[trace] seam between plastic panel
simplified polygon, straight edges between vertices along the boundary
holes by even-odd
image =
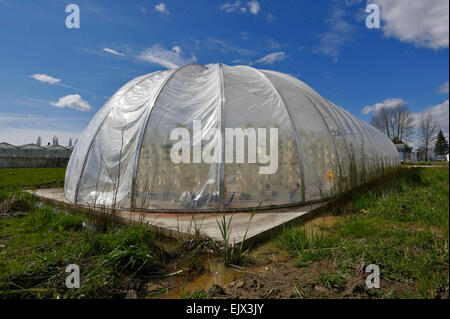
[[[335,137],[331,134],[330,129],[330,128],[322,113],[315,103],[312,100],[309,96],[309,93],[305,91],[305,92],[300,88],[299,88],[302,93],[310,102],[319,114],[323,121],[328,131],[334,146],[334,149],[338,163],[339,170],[342,171],[342,166],[341,159],[338,152]],[[333,120],[340,131],[341,129],[339,125],[326,107],[324,107],[324,108],[327,113]],[[293,77],[288,75],[290,77],[294,80],[295,80],[299,81]],[[312,90],[309,86],[305,84],[306,87]],[[328,101],[324,99],[325,103],[326,102]],[[342,135],[342,132],[339,133]],[[346,145],[347,147],[348,149],[348,145]]]
[[[329,107],[329,112],[334,114],[334,118],[336,123],[340,129],[341,130],[341,134],[345,144],[349,161],[350,163],[351,155],[350,148],[349,144],[348,137],[344,130],[345,130],[344,125],[346,125],[350,127],[347,121],[341,113],[335,106],[332,102],[326,99],[327,102]],[[346,178],[350,178],[349,177],[350,172],[347,172],[347,174]]]
[[[344,129],[335,117],[337,115],[336,112],[334,117],[331,110],[330,100],[329,102],[327,99],[324,99],[327,104],[325,108],[327,113],[328,113],[335,123],[339,130],[339,132],[343,139],[348,153],[350,153],[348,142],[345,136]]]
[[[342,108],[343,112],[353,124],[357,130],[359,134],[361,142],[363,146],[363,150],[361,151],[365,152],[365,147],[364,149],[365,142],[366,138],[368,143],[369,141],[371,145],[372,144],[372,148],[373,148],[373,144],[370,141],[367,137],[368,137],[363,126],[361,124],[361,130],[360,128],[356,120],[357,119],[354,119],[352,115],[344,109],[343,110]]]
[[[204,65],[198,64],[187,64],[177,69],[172,71],[168,76],[162,83],[158,89],[151,104],[153,105],[151,109],[147,111],[146,118],[145,116],[144,124],[141,128],[138,139],[138,145],[137,143],[135,158],[133,168],[133,172],[131,184],[131,194],[130,205],[131,209],[135,209],[136,203],[136,189],[137,169],[140,157],[140,153],[143,140],[152,112],[155,107],[159,97],[161,93],[166,86],[169,81],[174,77],[176,73],[185,68],[189,66],[196,65],[203,67],[207,69]],[[145,106],[148,107],[149,103]]]
[[[367,134],[369,141],[372,146],[372,148],[371,152],[373,159],[374,157],[376,162],[377,160],[378,155],[377,152],[377,148],[379,144],[377,141],[373,131],[372,130],[365,121],[361,121],[361,125],[365,130]]]
[[[258,74],[267,82],[268,82],[271,87],[280,99],[287,114],[289,118],[290,122],[291,125],[294,130],[294,134],[296,141],[297,150],[300,169],[300,172],[301,184],[303,184],[303,190],[301,193],[302,201],[305,202],[306,187],[306,183],[304,175],[304,166],[300,151],[301,149],[300,142],[299,138],[297,134],[297,129],[292,117],[292,116],[282,96],[273,84],[266,76],[265,74],[258,70],[254,68],[249,67],[249,69],[251,69]]]
[[[353,129],[352,128],[347,118],[340,109],[336,108],[338,107],[332,103],[333,102],[328,101],[329,104],[335,113],[336,117],[340,117],[343,122],[342,124],[348,125],[346,126],[351,129]],[[348,141],[347,136],[351,134],[352,134],[353,130],[352,132],[344,134],[344,139],[347,145],[349,156],[351,155],[350,152],[350,148],[349,143],[352,144],[352,143]]]
[[[222,142],[221,149],[222,147],[221,159],[218,170],[219,184],[219,212],[224,210],[225,182],[224,182],[225,148],[225,105],[224,78],[223,65],[219,62],[219,77],[221,97],[220,103],[221,113],[220,122],[220,126]]]
[[[363,135],[353,120],[349,115],[350,114],[346,113],[344,109],[338,106],[331,102],[329,102],[329,105],[334,108],[335,112],[339,115],[347,126],[352,130],[350,134],[346,134],[349,138],[351,134],[354,134],[358,133],[361,140],[363,136]],[[355,155],[351,153],[354,152],[357,146],[345,139],[348,145],[349,142],[351,146],[348,146],[348,150],[349,158],[350,158]],[[356,128],[357,132],[353,130]],[[352,126],[353,124],[354,128]]]
[[[362,151],[365,155],[366,151],[366,146],[368,146],[364,143],[366,142],[370,145],[372,150],[367,149],[367,151],[371,151],[375,150],[375,147],[370,138],[370,136],[367,129],[364,127],[363,122],[356,119],[352,116],[349,112],[342,108],[342,114],[345,114],[349,120],[355,127],[359,133],[359,134],[361,141],[362,147]],[[367,159],[363,159],[361,160],[367,161]],[[376,163],[377,166],[380,163]],[[366,165],[366,163],[363,164]]]
[[[334,137],[331,133],[330,128],[324,117],[322,113],[316,105],[311,99],[306,92],[302,92],[303,95],[309,100],[312,105],[316,110],[319,114],[323,121],[327,129],[332,142],[334,146],[334,149],[338,164],[339,171],[342,171],[341,160],[341,159],[337,150],[337,148],[336,141]],[[335,121],[336,126],[338,126],[336,122]]]
[[[89,146],[86,152],[83,160],[83,164],[81,169],[75,190],[74,200],[74,204],[77,204],[78,198],[79,189],[81,181],[85,168],[87,160],[89,154],[93,144],[101,128],[111,112],[114,110],[114,105],[108,112],[98,127],[90,142]],[[125,95],[127,93],[133,88],[148,79],[152,76],[156,75],[155,71],[144,78],[128,88],[123,94]],[[115,96],[115,94],[105,103],[105,104],[109,103]]]

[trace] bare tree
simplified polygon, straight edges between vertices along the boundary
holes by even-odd
[[[378,113],[374,113],[370,119],[370,124],[386,134],[387,136],[388,134],[388,132],[386,127],[379,113],[377,112]]]
[[[415,129],[414,124],[414,119],[412,115],[407,106],[403,104],[393,109],[392,114],[392,119],[391,123],[392,127],[393,137],[401,141],[409,141],[414,133]]]
[[[425,112],[420,115],[418,122],[418,137],[425,151],[426,161],[430,160],[429,159],[429,146],[434,140],[438,131],[438,124],[436,120],[435,120],[430,112]]]
[[[370,120],[371,125],[372,125],[379,129],[387,135],[391,140],[404,141],[409,141],[414,133],[414,119],[410,111],[406,105],[402,102],[394,106],[386,106],[376,111],[372,116]]]
[[[53,146],[55,146],[59,145],[58,137],[55,135],[53,138]]]
[[[379,110],[375,113],[372,116],[370,123],[377,128],[386,134],[390,139],[393,138],[392,129],[392,110],[386,107]]]
[[[40,136],[38,136],[36,143],[36,145],[41,146],[42,144],[42,137]]]
[[[71,147],[73,143],[72,141],[72,137],[71,139],[70,137],[68,146]]]

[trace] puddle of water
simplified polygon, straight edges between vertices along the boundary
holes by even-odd
[[[276,240],[270,240],[259,245],[250,251],[249,255],[251,264],[244,269],[239,269],[231,267],[226,267],[219,258],[207,258],[204,264],[205,272],[200,274],[191,274],[179,275],[169,280],[171,288],[162,293],[152,298],[175,299],[179,298],[182,292],[194,292],[202,289],[206,291],[215,284],[219,285],[223,287],[230,283],[244,278],[250,274],[260,273],[268,271],[268,263],[286,262],[290,257],[286,252],[282,252],[277,245]],[[321,232],[330,227],[335,223],[344,219],[344,216],[336,216],[329,213],[324,213],[306,221],[300,226],[310,233],[314,233]]]
[[[202,289],[207,290],[215,284],[222,286],[224,286],[231,282],[244,278],[248,273],[248,269],[245,271],[225,266],[223,262],[219,259],[209,259],[204,263],[205,272],[201,274],[189,274],[178,276],[172,283],[172,288],[155,297],[157,298],[168,299],[178,299],[183,292],[194,292]]]

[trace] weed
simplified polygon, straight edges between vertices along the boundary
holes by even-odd
[[[346,281],[342,275],[338,273],[335,272],[331,273],[325,272],[321,272],[316,280],[319,282],[331,291],[343,289],[345,286]]]
[[[34,205],[36,201],[31,194],[24,192],[20,191],[14,192],[10,192],[0,191],[0,218],[11,217],[17,212],[25,212],[31,209]]]
[[[236,243],[230,244],[229,238],[231,230],[231,226],[233,215],[231,215],[227,223],[225,214],[223,215],[221,221],[217,220],[222,237],[223,245],[223,250],[222,248],[224,262],[228,265],[244,266],[247,265],[249,248],[247,246],[247,239],[249,228],[256,213],[262,205],[262,200],[257,207],[255,207],[250,215],[249,220],[247,224],[245,232],[240,244],[236,246]]]
[[[185,287],[183,287],[183,289],[180,294],[179,299],[210,299],[210,298],[206,291],[202,289],[191,292],[189,291],[185,291]]]

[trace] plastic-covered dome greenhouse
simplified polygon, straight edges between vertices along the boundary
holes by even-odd
[[[156,72],[139,77],[126,84],[98,111],[78,140],[70,159],[66,173],[65,198],[76,204],[113,206],[124,209],[150,211],[212,211],[252,209],[262,202],[264,208],[298,205],[323,199],[352,188],[382,174],[385,170],[399,165],[398,153],[391,141],[377,129],[356,118],[340,107],[325,99],[304,83],[286,74],[265,70],[258,70],[247,66],[207,65],[190,64],[177,69]],[[225,132],[227,128],[241,128],[243,132],[251,128],[278,129],[278,160],[276,174],[261,174],[260,168],[268,165],[262,161],[248,161],[224,160],[225,147],[230,140],[213,138],[212,132]],[[176,142],[170,136],[175,128],[184,128],[189,133],[200,134],[200,143],[192,145],[192,149],[199,147],[205,149],[213,143],[219,146],[218,160],[207,163],[203,161],[175,162],[171,159],[171,150]],[[246,160],[254,145],[247,140]],[[194,120],[201,124],[202,131],[195,133]],[[268,144],[272,134],[263,137]],[[191,152],[187,158],[195,156]]]

